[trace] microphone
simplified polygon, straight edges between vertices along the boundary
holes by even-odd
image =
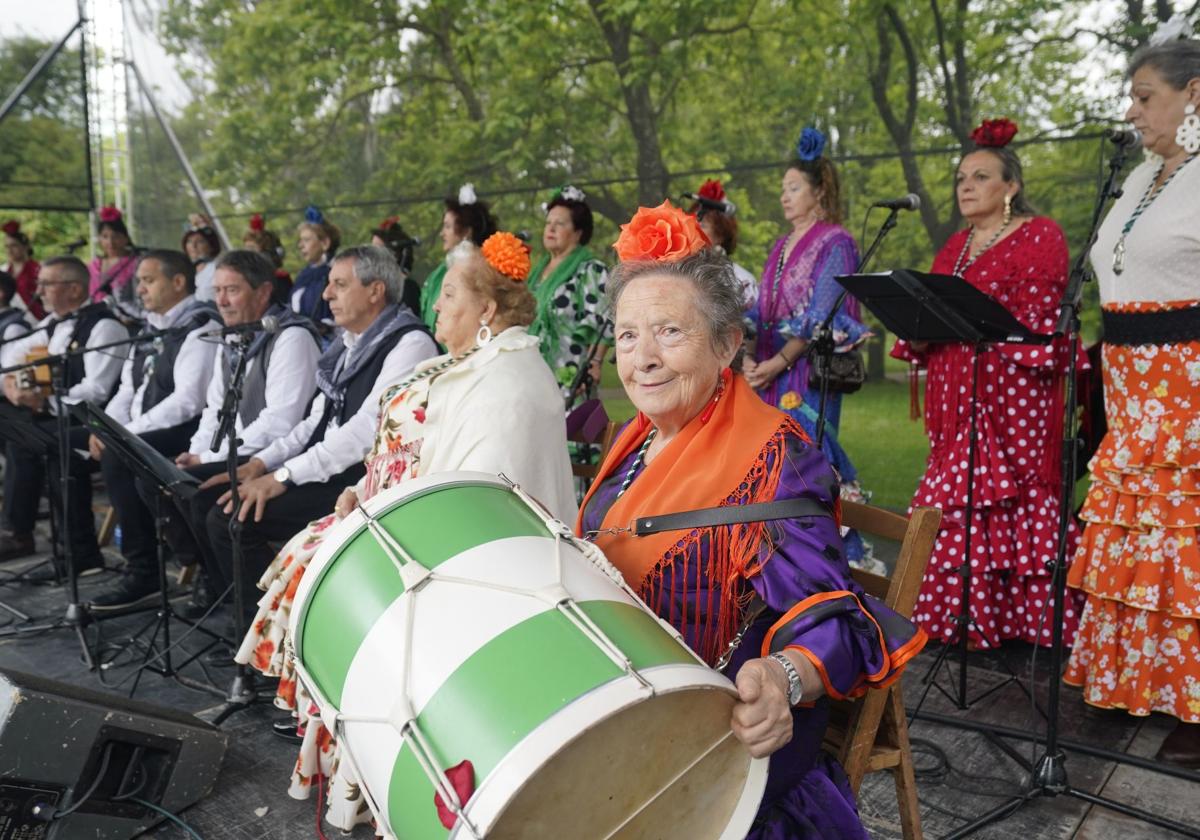
[[[921,204],[920,197],[914,193],[910,193],[900,198],[896,199],[879,201],[870,206],[874,208],[883,208],[895,211],[903,210],[914,211],[918,210]]]
[[[1129,127],[1125,128],[1113,127],[1104,132],[1106,139],[1123,149],[1128,149],[1141,146],[1142,142],[1142,134],[1135,128]]]
[[[87,238],[79,238],[68,243],[63,246],[68,253],[72,254],[77,250],[87,244]]]
[[[261,331],[268,333],[274,333],[278,331],[279,325],[279,319],[275,316],[267,315],[260,320],[232,326],[228,326],[200,334],[200,337],[205,339],[218,338],[233,335],[242,335]]]
[[[715,210],[731,216],[736,214],[736,205],[731,202],[711,199],[695,193],[682,193],[679,197],[698,203],[704,210]]]

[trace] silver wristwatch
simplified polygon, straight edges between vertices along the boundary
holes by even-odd
[[[278,482],[289,488],[294,485],[291,479],[291,474],[289,469],[285,466],[279,468],[273,472],[273,478]]]
[[[779,662],[783,668],[788,680],[788,701],[791,706],[795,706],[801,702],[803,697],[803,685],[798,671],[789,658],[782,652],[777,652],[770,655],[769,658]]]

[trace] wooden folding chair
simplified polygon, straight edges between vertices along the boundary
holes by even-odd
[[[620,424],[609,419],[600,400],[590,400],[577,408],[567,417],[567,441],[599,448],[599,453],[594,463],[580,462],[572,460],[572,472],[575,477],[586,479],[589,484],[598,474],[600,466],[611,445]]]
[[[823,745],[844,767],[853,790],[857,792],[866,773],[887,770],[893,774],[896,789],[900,821],[905,840],[919,840],[922,836],[915,778],[909,741],[901,680],[884,689],[868,691],[866,695],[851,701],[834,701],[831,705],[831,719]],[[878,598],[900,615],[911,617],[925,569],[940,526],[941,510],[917,507],[909,518],[876,507],[844,501],[842,524],[863,533],[901,542],[896,568],[890,578],[852,569],[853,576],[866,592]]]

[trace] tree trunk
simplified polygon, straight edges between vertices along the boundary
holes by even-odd
[[[640,205],[651,206],[658,205],[669,192],[669,175],[663,159],[658,133],[658,121],[647,78],[632,74],[630,46],[631,22],[628,17],[617,19],[605,10],[603,0],[589,0],[589,6],[604,36],[618,79],[625,108],[625,117],[629,124],[636,144],[636,171],[638,178],[638,198]]]

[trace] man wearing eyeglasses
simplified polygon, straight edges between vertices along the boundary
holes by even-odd
[[[29,334],[0,348],[0,365],[20,364],[32,352],[43,349],[53,356],[75,348],[94,347],[125,339],[129,334],[105,304],[88,304],[89,271],[82,261],[72,256],[58,256],[41,263],[36,290],[49,314]],[[8,530],[0,536],[0,561],[35,553],[33,531],[44,478],[43,458],[9,442],[6,449],[7,469],[12,471],[12,492],[4,495],[4,512]],[[89,462],[72,455],[70,462],[70,510],[61,511],[61,488],[57,459],[52,459],[50,474],[50,502],[60,538],[69,538],[76,572],[102,566],[102,558],[96,544]],[[86,401],[105,404],[114,392],[126,353],[119,348],[70,357],[65,366],[66,404]],[[3,381],[4,397],[12,404],[29,410],[37,422],[54,431],[53,417],[60,409],[55,398],[36,387],[25,387],[16,374],[7,374]],[[78,448],[86,450],[86,435],[82,436]]]

